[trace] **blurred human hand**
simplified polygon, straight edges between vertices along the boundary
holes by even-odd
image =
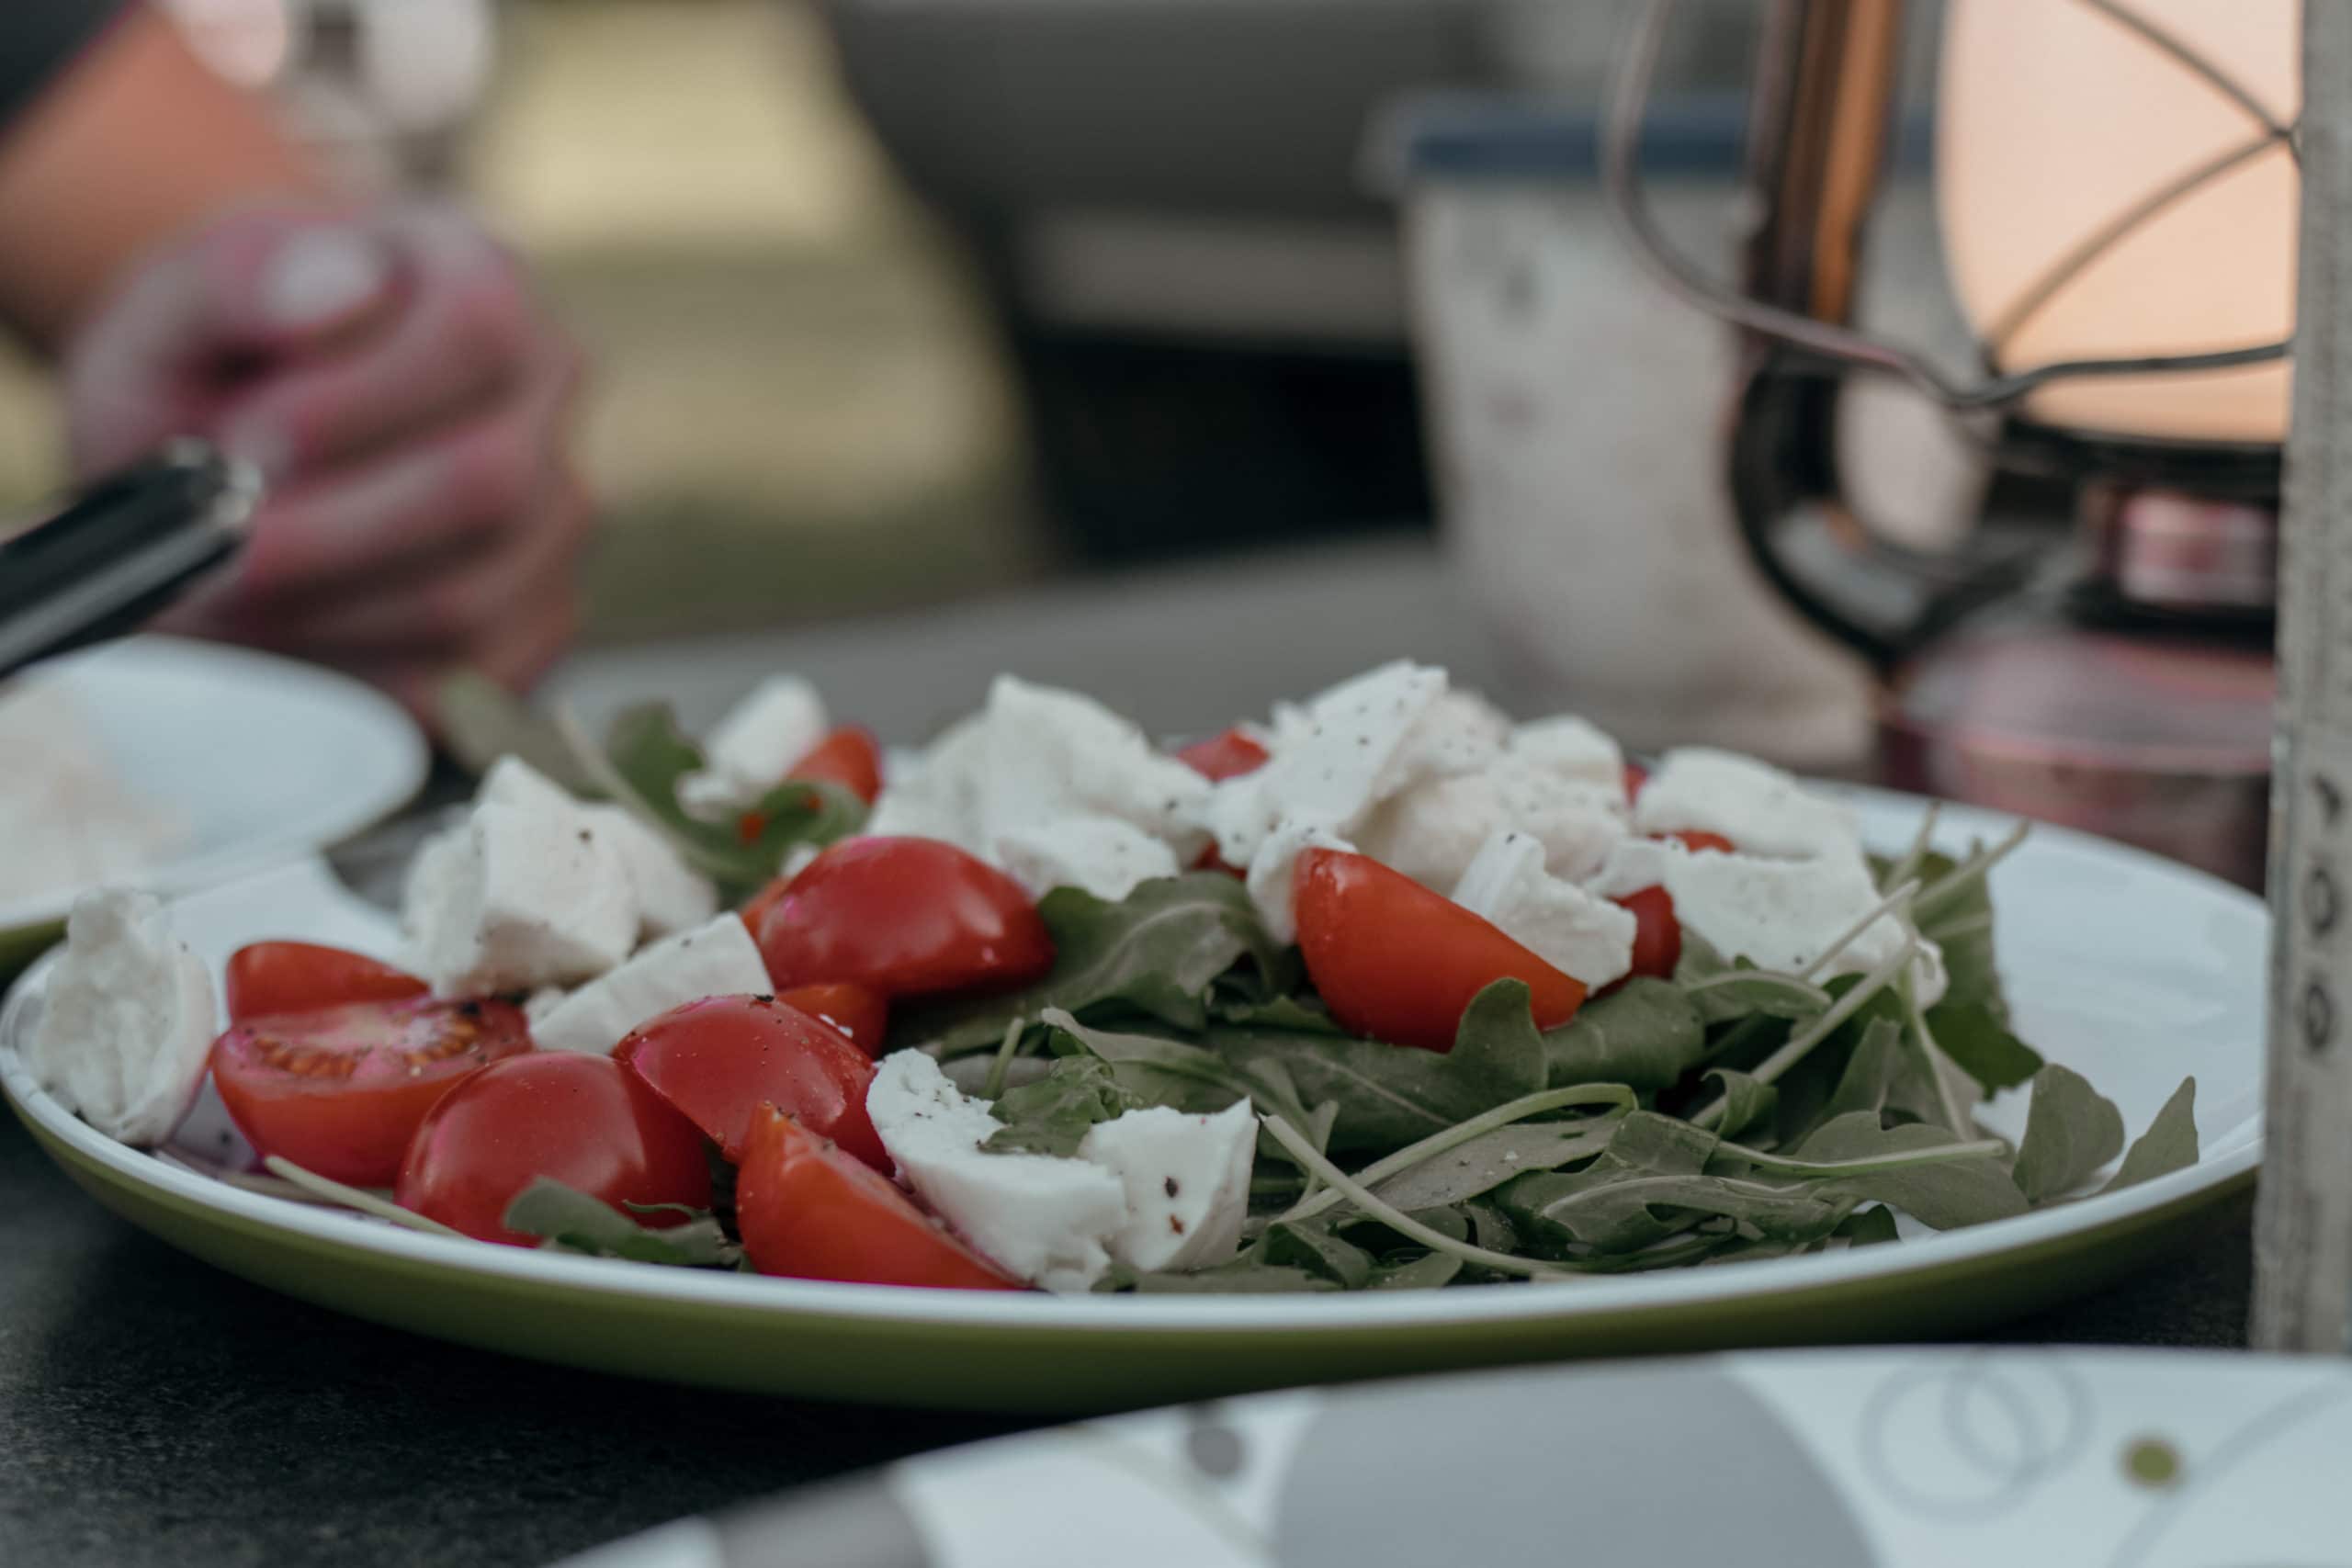
[[[230,572],[165,615],[159,627],[283,650],[355,671],[428,716],[435,689],[453,669],[470,666],[518,690],[537,677],[568,644],[576,622],[574,568],[588,528],[588,502],[565,451],[580,357],[535,300],[518,264],[459,211],[443,205],[405,205],[354,214],[288,208],[239,212],[152,256],[73,334],[63,359],[68,431],[77,470],[87,475],[130,461],[174,434],[199,434],[261,468],[271,486],[245,550]]]

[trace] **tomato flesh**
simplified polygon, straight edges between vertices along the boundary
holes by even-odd
[[[1212,781],[1219,781],[1252,773],[1268,761],[1270,753],[1261,743],[1238,728],[1229,728],[1214,737],[1192,743],[1175,753],[1177,759]]]
[[[450,1089],[418,1125],[399,1170],[394,1197],[401,1205],[482,1241],[537,1247],[541,1238],[506,1228],[507,1205],[537,1177],[548,1177],[629,1213],[623,1204],[675,1204],[707,1210],[713,1195],[703,1141],[695,1125],[609,1057],[551,1050],[511,1057],[481,1069]]]
[[[860,1283],[982,1290],[1016,1290],[1020,1286],[925,1214],[888,1179],[771,1106],[761,1106],[752,1120],[736,1192],[737,1218],[747,1258],[763,1274]]]
[[[530,1050],[530,1038],[521,1010],[504,1002],[407,999],[361,1002],[243,1019],[218,1038],[210,1049],[210,1069],[225,1107],[245,1138],[263,1155],[276,1155],[334,1179],[359,1186],[390,1185],[416,1127],[454,1084],[487,1064]]]
[[[1682,938],[1671,897],[1663,886],[1650,886],[1614,900],[1635,916],[1637,923],[1629,975],[1670,979],[1679,963]]]
[[[1011,989],[1043,976],[1054,961],[1050,935],[1025,891],[1010,877],[952,844],[920,837],[878,837],[846,840],[821,852],[763,911],[756,934],[772,982],[779,992],[815,983],[845,982],[862,985],[886,998]]]
[[[1723,835],[1706,830],[1690,829],[1668,833],[1661,837],[1679,842],[1690,852],[1736,852],[1732,840]]]
[[[1583,1002],[1587,987],[1479,917],[1368,856],[1319,848],[1300,855],[1294,878],[1300,947],[1315,988],[1338,1020],[1353,1032],[1385,1041],[1443,1053],[1452,1050],[1462,1014],[1479,991],[1498,978],[1515,978],[1528,984],[1535,1023],[1545,1030],[1566,1021]]]
[[[835,729],[787,771],[787,779],[820,780],[841,784],[869,805],[878,796],[881,787],[881,751],[874,737],[861,727],[844,726]]]
[[[1627,762],[1623,765],[1623,778],[1624,793],[1629,803],[1635,801],[1647,783],[1649,775],[1647,770],[1636,763]]]
[[[773,1103],[858,1158],[885,1172],[892,1166],[865,1107],[875,1069],[872,1060],[836,1029],[772,998],[726,996],[690,1002],[661,1015],[629,1035],[615,1050],[614,1058],[649,1089],[692,1122],[731,1160],[741,1160],[753,1119],[763,1103]]]
[[[776,1000],[833,1027],[871,1055],[879,1051],[888,1032],[888,999],[865,987],[846,983],[826,983],[798,987],[780,995]]]
[[[224,970],[224,999],[232,1022],[268,1015],[302,1012],[350,1003],[408,998],[425,995],[430,989],[424,980],[387,964],[345,949],[302,942],[275,941],[250,944],[232,953]]]

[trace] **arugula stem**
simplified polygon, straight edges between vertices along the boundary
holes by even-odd
[[[1010,1021],[983,1085],[980,1097],[992,1101],[1001,1096],[1012,1059],[1017,1054],[1026,1025],[1024,1017],[1016,1014]]]
[[[1718,1146],[1717,1156],[1739,1158],[1766,1170],[1808,1178],[1830,1179],[1932,1165],[1983,1156],[1999,1156],[2007,1153],[2007,1145],[1997,1139],[1980,1139],[1861,1159],[1833,1161],[1811,1161],[1755,1150],[1727,1142]]]
[[[317,1197],[403,1226],[436,1235],[463,1238],[463,1233],[360,1189],[324,1178],[277,1155],[266,1156],[263,1164],[271,1173]]]
[[[1940,901],[1986,875],[1992,868],[2012,852],[2024,841],[2030,830],[2030,823],[2019,821],[2007,835],[1990,847],[1981,850],[1921,892],[1914,904],[1914,918],[1924,918],[1926,912]]]
[[[1806,1030],[1795,1035],[1754,1069],[1750,1077],[1761,1083],[1773,1083],[1894,980],[1917,952],[1918,937],[1906,931],[1905,941],[1893,955],[1871,972]],[[1727,1111],[1728,1097],[1720,1098],[1691,1120],[1694,1125],[1711,1130],[1721,1123]]]
[[[1326,1185],[1368,1216],[1425,1247],[1496,1271],[1532,1280],[1573,1280],[1575,1274],[1520,1258],[1453,1240],[1384,1201],[1319,1153],[1296,1128],[1280,1115],[1261,1116],[1261,1124],[1303,1168],[1319,1176]]]
[[[1409,1145],[1357,1172],[1354,1179],[1368,1189],[1457,1145],[1533,1115],[1573,1105],[1611,1104],[1631,1111],[1638,1101],[1630,1088],[1613,1084],[1586,1084],[1540,1091],[1504,1103]],[[1309,1192],[1276,1219],[1283,1222],[1303,1221],[1325,1212],[1342,1201],[1341,1195],[1329,1189],[1317,1193],[1310,1187]]]
[[[1882,892],[1888,892],[1914,880],[1929,850],[1933,834],[1940,815],[1941,802],[1930,800],[1928,805],[1913,840],[1905,853],[1889,870],[1880,885]]]
[[[1937,1106],[1946,1126],[1957,1137],[1967,1140],[1976,1129],[1953,1099],[1939,1064],[1939,1049],[1917,995],[1917,987],[1907,974],[1901,983],[1901,995],[1908,1015],[1909,1027],[1903,1032],[1903,1041],[1917,1057],[1935,1092]]]
[[[1686,994],[1695,994],[1721,986],[1762,982],[1776,985],[1796,992],[1810,1005],[1826,1008],[1835,999],[1824,989],[1794,976],[1761,969],[1733,969],[1699,980],[1685,983],[1680,987]],[[1850,942],[1850,936],[1841,940]]]
[[[1908,928],[1912,925],[1910,910],[1918,892],[1918,883],[1910,880],[1899,886],[1846,929],[1794,977],[1804,982],[1812,982],[1881,919],[1891,916]]]
[[[1325,1100],[1314,1108],[1306,1130],[1318,1152],[1328,1152],[1330,1137],[1338,1117],[1340,1108],[1337,1100]],[[1313,1171],[1303,1172],[1303,1181],[1300,1201],[1313,1199],[1322,1185]]]

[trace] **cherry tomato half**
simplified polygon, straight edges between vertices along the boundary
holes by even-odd
[[[756,1270],[772,1275],[875,1284],[995,1290],[1018,1289],[1018,1285],[928,1216],[887,1179],[771,1106],[761,1106],[752,1120],[736,1192],[737,1220],[747,1256]]]
[[[215,1041],[210,1053],[211,1072],[226,1109],[245,1138],[265,1155],[277,1155],[335,1180],[361,1186],[390,1185],[418,1124],[458,1081],[486,1064],[530,1050],[528,1029],[520,1010],[500,1001],[452,1001],[414,998],[352,1003],[241,1020]]]
[[[448,1091],[418,1125],[399,1170],[394,1196],[400,1204],[478,1239],[536,1247],[540,1238],[506,1229],[503,1220],[509,1203],[537,1177],[547,1176],[622,1210],[625,1203],[711,1207],[713,1192],[702,1138],[694,1124],[610,1057],[554,1050],[511,1057],[482,1068]]]
[[[1682,937],[1671,897],[1665,887],[1653,886],[1614,900],[1635,916],[1637,922],[1629,975],[1670,979],[1679,963]]]
[[[874,737],[861,727],[848,726],[836,728],[789,769],[786,778],[819,780],[840,784],[869,805],[879,795],[881,785],[881,751]]]
[[[1706,830],[1692,829],[1670,832],[1660,836],[1678,842],[1693,853],[1710,852],[1735,852],[1735,847],[1731,840],[1720,834]]]
[[[250,944],[233,953],[225,968],[224,989],[228,1015],[232,1023],[265,1015],[300,1012],[348,1003],[400,999],[425,995],[429,988],[424,981],[390,965],[347,950],[301,942],[276,941]]]
[[[921,837],[849,839],[825,851],[801,871],[763,915],[756,934],[772,981],[779,992],[811,984],[845,981],[865,986],[887,998],[1010,989],[1043,976],[1054,961],[1051,939],[1026,892],[1009,876],[951,844]]]
[[[1214,782],[1250,773],[1268,761],[1270,754],[1261,744],[1237,728],[1184,747],[1175,753],[1177,759]]]
[[[846,983],[824,983],[797,987],[778,996],[777,1000],[835,1028],[871,1056],[880,1050],[888,1031],[888,1000],[866,987]]]
[[[1627,762],[1623,765],[1623,776],[1624,792],[1629,804],[1636,800],[1647,782],[1649,775],[1647,770],[1636,763]]]
[[[865,1096],[876,1070],[870,1058],[835,1029],[771,998],[724,996],[691,1002],[665,1012],[633,1032],[615,1049],[614,1059],[708,1136],[730,1160],[741,1160],[754,1113],[763,1103],[774,1103],[866,1163],[887,1172],[891,1163],[865,1111]]]
[[[1360,1034],[1442,1053],[1452,1050],[1462,1014],[1477,993],[1498,978],[1516,978],[1529,985],[1534,1021],[1545,1030],[1568,1021],[1584,1000],[1586,987],[1472,912],[1368,856],[1319,848],[1300,855],[1294,876],[1299,942],[1314,987],[1339,1021]]]

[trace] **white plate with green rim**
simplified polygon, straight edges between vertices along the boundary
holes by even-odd
[[[421,731],[396,704],[356,680],[314,666],[240,648],[144,635],[43,665],[28,678],[60,689],[111,773],[175,825],[171,844],[154,862],[123,880],[169,895],[213,885],[281,860],[334,844],[399,809],[423,784],[431,757]],[[57,886],[0,900],[0,976],[50,942],[82,887]]]
[[[2259,1158],[2267,911],[2245,891],[2147,854],[2056,829],[2042,829],[1994,873],[1998,955],[2020,1035],[2113,1098],[2136,1134],[2188,1074],[2198,1077],[2199,1164],[2127,1190],[1971,1229],[1871,1247],[1715,1268],[1583,1279],[1575,1282],[1340,1295],[1058,1297],[864,1287],[656,1267],[449,1240],[238,1190],[101,1137],[30,1083],[15,1052],[36,1013],[45,965],[27,975],[0,1013],[0,1089],[40,1142],[83,1188],[137,1225],[249,1280],[378,1322],[534,1358],[660,1379],[859,1401],[1055,1412],[1132,1406],[1282,1385],[1476,1365],[1642,1351],[1951,1336],[2107,1284],[2181,1245],[2222,1200],[2251,1184]],[[384,951],[393,924],[309,862],[178,900],[174,915],[186,940],[216,964],[244,942],[289,935]],[[1856,795],[1871,842],[1897,849],[1912,838],[1924,806],[1905,796]],[[1998,835],[2009,822],[1984,813],[1947,808],[1939,837],[1950,845]],[[2021,1132],[2024,1095],[1996,1100],[1984,1120],[2008,1136]],[[198,1162],[209,1156],[200,1119],[176,1152]]]

